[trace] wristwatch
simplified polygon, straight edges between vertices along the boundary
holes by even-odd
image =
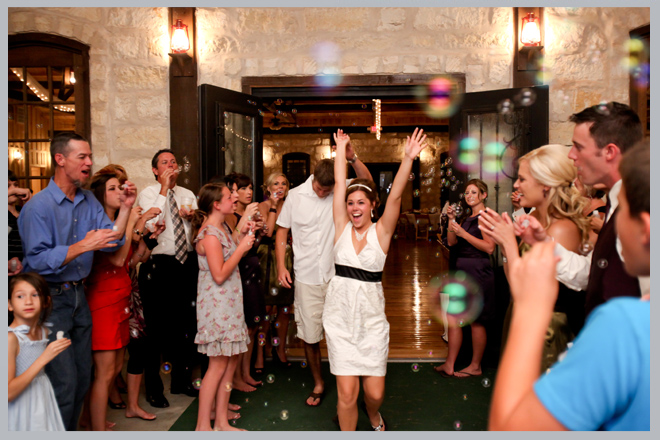
[[[358,157],[357,153],[354,153],[353,159],[346,159],[349,164],[353,164],[357,161]]]

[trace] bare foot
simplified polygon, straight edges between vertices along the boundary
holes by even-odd
[[[229,403],[228,405],[228,409],[234,411],[239,411],[241,408],[241,406],[236,404]]]
[[[454,376],[454,372],[453,368],[448,367],[446,363],[434,367],[434,370],[442,375],[449,376]]]
[[[264,383],[262,381],[258,381],[252,378],[252,377],[248,375],[245,377],[245,381],[248,385],[256,387],[256,386],[260,386]]]
[[[244,429],[238,428],[228,425],[225,427],[221,426],[217,427],[214,427],[213,431],[247,431]]]
[[[227,419],[230,420],[236,420],[240,418],[241,417],[240,413],[235,412],[230,410],[228,410],[227,415]]]
[[[252,392],[256,390],[256,388],[244,382],[237,382],[235,381],[232,385],[232,389],[244,392]]]
[[[138,407],[137,410],[131,410],[127,409],[125,415],[126,418],[140,418],[144,420],[148,420],[148,421],[156,419],[156,414],[150,413],[147,412],[140,407]]]

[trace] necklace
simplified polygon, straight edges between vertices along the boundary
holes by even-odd
[[[362,233],[358,233],[356,229],[353,226],[353,229],[355,236],[358,241],[362,241],[367,233],[369,229],[366,230]]]

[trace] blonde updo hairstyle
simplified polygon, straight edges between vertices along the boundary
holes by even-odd
[[[584,216],[583,211],[589,204],[589,200],[580,193],[573,183],[577,176],[577,170],[568,156],[567,147],[557,144],[551,144],[534,149],[520,158],[519,163],[527,160],[531,176],[541,184],[550,188],[545,195],[549,200],[546,220],[549,225],[552,218],[560,219],[568,218],[579,228],[583,241],[587,239],[590,227],[588,219]]]
[[[267,176],[262,187],[265,196],[268,198],[270,197],[270,192],[268,188],[274,183],[277,178],[281,176],[285,178],[286,184],[286,188],[282,197],[282,199],[287,196],[290,188],[290,183],[288,179],[284,173],[278,172],[274,172]]]

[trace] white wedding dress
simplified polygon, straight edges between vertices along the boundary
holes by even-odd
[[[323,313],[323,322],[328,350],[331,374],[343,376],[385,376],[387,363],[389,344],[389,325],[385,313],[385,301],[381,282],[364,281],[336,274],[329,283]],[[360,253],[356,255],[351,236],[353,228],[349,221],[334,247],[335,264],[373,273],[382,272],[387,255],[383,252],[378,240],[375,223],[371,225],[366,234],[367,243]]]

